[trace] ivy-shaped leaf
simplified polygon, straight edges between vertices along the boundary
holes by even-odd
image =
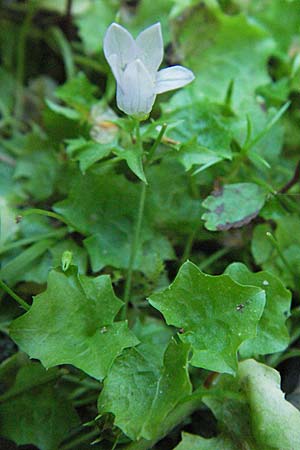
[[[253,98],[256,87],[271,81],[267,72],[267,61],[275,47],[275,43],[266,30],[244,15],[229,15],[223,12],[217,2],[203,2],[205,3],[189,2],[192,6],[174,17],[173,28],[176,38],[176,48],[180,56],[184,55],[186,63],[198,76],[190,89],[196,96],[200,94],[212,100],[220,102],[220,98],[224,98],[230,82],[234,79],[233,104],[235,109],[248,106],[249,98]],[[197,28],[202,38],[199,42],[198,33],[194,34]],[[251,58],[247,57],[251,53]]]
[[[127,269],[129,264],[130,248],[136,223],[136,213],[139,195],[139,186],[135,183],[131,183],[122,176],[111,173],[102,176],[92,173],[88,173],[84,176],[79,176],[75,178],[69,195],[67,199],[56,204],[54,209],[68,219],[77,231],[88,236],[84,242],[90,257],[93,271],[98,271],[108,265],[118,268]],[[174,252],[169,242],[162,234],[151,227],[150,216],[145,214],[139,248],[134,266],[134,270],[140,270],[147,274],[151,274],[157,267],[157,263],[174,257]]]
[[[115,424],[127,435],[133,440],[144,438],[149,440],[157,437],[161,431],[164,420],[176,407],[184,397],[191,393],[191,386],[187,369],[187,361],[190,347],[186,344],[177,343],[173,338],[165,351],[163,364],[155,348],[156,344],[153,344],[153,356],[149,345],[125,351],[115,362],[104,382],[104,388],[99,397],[98,408],[101,414],[112,412],[115,417]]]
[[[78,275],[74,265],[66,274],[56,270],[50,272],[46,291],[34,298],[33,304],[28,312],[13,321],[10,327],[10,335],[23,351],[27,352],[31,357],[39,359],[46,368],[61,364],[72,364],[90,375],[98,379],[105,377],[115,358],[121,353],[124,348],[136,345],[138,341],[134,335],[128,330],[127,322],[113,322],[123,303],[114,294],[109,276],[104,275],[92,279],[82,275]]]
[[[67,145],[66,151],[69,156],[76,161],[79,161],[79,165],[81,170],[84,175],[87,169],[95,163],[106,157],[111,153],[112,149],[112,144],[108,144],[104,145],[99,143],[92,140],[88,140],[82,137],[74,139],[70,139],[66,141]]]
[[[240,348],[241,355],[248,357],[259,354],[268,354],[278,352],[283,350],[289,345],[289,335],[286,325],[286,321],[290,314],[291,294],[283,285],[280,280],[268,272],[264,271],[256,273],[250,272],[245,265],[238,263],[233,263],[225,271],[232,279],[241,284],[255,286],[264,289],[266,296],[266,303],[263,314],[258,324],[257,336],[243,343]]]
[[[152,295],[149,300],[151,305],[160,311],[168,324],[173,325],[181,329],[179,336],[182,341],[191,344],[193,350],[192,365],[220,372],[235,373],[237,366],[236,352],[243,341],[256,336],[257,325],[263,312],[265,301],[265,294],[263,290],[256,287],[243,286],[236,283],[227,275],[213,276],[202,273],[192,262],[186,262],[180,269],[175,281],[163,292]]]
[[[46,370],[38,363],[32,362],[19,369],[13,386],[0,397],[0,435],[14,441],[19,445],[31,444],[35,445],[41,450],[56,450],[63,439],[67,437],[68,432],[80,422],[75,411],[69,402],[59,391],[55,385],[58,377],[58,373],[57,369]]]

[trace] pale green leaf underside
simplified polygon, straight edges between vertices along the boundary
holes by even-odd
[[[275,449],[295,450],[299,448],[300,438],[300,412],[291,404],[285,400],[284,395],[280,388],[280,374],[272,368],[259,363],[254,360],[247,360],[239,364],[239,380],[250,406],[251,416],[251,426],[255,437],[258,443],[262,447],[267,445]]]
[[[237,228],[249,223],[253,218],[257,216],[265,201],[266,193],[261,187],[253,183],[237,183],[225,185],[218,191],[214,192],[203,201],[202,204],[208,211],[203,214],[201,219],[205,220],[205,227],[209,230],[213,231],[220,230],[227,230],[231,228]]]

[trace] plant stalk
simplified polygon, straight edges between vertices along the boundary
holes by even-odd
[[[142,224],[144,210],[146,195],[146,189],[147,185],[143,181],[141,188],[141,190],[138,210],[137,221],[132,243],[128,269],[127,277],[125,285],[124,302],[125,302],[124,315],[126,317],[127,310],[131,292],[132,281],[132,277],[137,254],[140,241],[141,228]]]
[[[13,291],[0,279],[0,288],[5,292],[12,298],[26,311],[30,310],[30,306],[20,297]]]

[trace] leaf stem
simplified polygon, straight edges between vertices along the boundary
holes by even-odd
[[[246,147],[243,149],[246,153],[258,143],[261,139],[265,137],[265,136],[278,121],[283,115],[289,107],[291,103],[290,101],[289,101],[284,104],[274,116],[267,124],[264,129],[255,136],[251,141],[247,143]]]
[[[293,270],[293,269],[284,255],[281,250],[277,241],[274,237],[270,232],[266,232],[266,235],[267,237],[275,248],[276,249],[279,256],[286,267],[294,279],[295,279],[295,274]]]
[[[14,115],[16,119],[20,119],[23,114],[23,90],[25,67],[25,58],[26,42],[28,33],[30,29],[30,25],[35,11],[35,1],[30,1],[25,19],[21,27],[18,41],[17,52],[17,57],[16,80],[16,91],[15,102]]]
[[[73,402],[74,407],[79,407],[87,405],[92,403],[95,404],[96,404],[98,396],[99,398],[99,393],[96,394],[92,394],[81,399],[75,400]]]
[[[74,60],[77,64],[87,68],[89,68],[93,70],[102,74],[106,72],[105,69],[105,67],[95,60],[91,59],[91,58],[84,55],[79,54],[75,54],[73,58],[74,58]]]
[[[10,288],[0,279],[0,288],[4,291],[18,303],[24,310],[28,311],[30,308],[30,306]]]
[[[81,435],[72,441],[66,444],[59,447],[59,450],[66,450],[77,449],[79,448],[81,444],[91,441],[94,438],[99,435],[99,430],[97,429],[85,434]]]
[[[45,216],[53,218],[59,221],[64,223],[69,226],[73,228],[73,225],[70,223],[62,216],[61,215],[51,211],[39,209],[37,208],[32,208],[21,212],[23,213],[19,215],[21,218],[29,215],[36,214]]]
[[[154,155],[164,135],[168,125],[165,122],[162,126],[160,131],[148,154],[147,161],[147,165],[151,163]]]
[[[136,259],[137,254],[139,245],[142,221],[143,217],[145,202],[147,185],[143,181],[142,183],[138,210],[137,221],[132,243],[128,269],[126,282],[125,287],[124,300],[125,306],[123,314],[126,317],[127,310],[131,292],[132,278],[134,266]]]
[[[130,298],[133,272],[139,247],[140,241],[140,237],[146,198],[147,187],[146,183],[142,182],[141,185],[140,197],[138,209],[137,220],[132,242],[127,275],[124,292],[124,302],[125,304],[120,316],[124,319],[127,314],[128,305]],[[151,161],[158,146],[161,141],[167,127],[165,123],[162,127],[158,136],[150,150],[145,166],[146,167]],[[140,132],[140,123],[137,119],[136,124],[136,142],[139,148],[143,151],[143,147]]]
[[[202,270],[203,270],[208,267],[219,259],[224,256],[231,251],[231,248],[227,247],[219,249],[199,264],[198,265],[199,269]]]
[[[75,67],[71,48],[69,43],[61,29],[57,27],[53,27],[51,30],[52,35],[55,41],[58,46],[60,51],[63,58],[65,68],[66,76],[68,80],[72,79],[75,75],[76,71]]]
[[[146,185],[143,181],[141,188],[137,219],[136,225],[132,241],[128,267],[127,276],[125,284],[124,295],[124,302],[125,304],[120,316],[125,319],[127,315],[127,310],[131,292],[132,281],[132,277],[137,254],[139,245],[141,229],[144,210],[146,194]],[[136,142],[139,148],[143,150],[140,132],[140,122],[136,119]]]
[[[47,233],[41,234],[39,235],[21,239],[17,241],[13,242],[10,243],[6,245],[0,246],[0,255],[15,248],[22,247],[41,240],[48,239],[53,237],[57,237],[59,239],[63,237],[67,234],[67,228],[64,227],[54,231]]]
[[[73,375],[67,374],[62,376],[62,379],[68,382],[78,384],[89,388],[93,390],[99,390],[101,386],[101,383],[93,380],[87,379],[80,379]]]
[[[182,256],[180,264],[182,264],[189,258],[193,245],[195,238],[200,227],[200,223],[197,223],[192,230],[188,236]]]

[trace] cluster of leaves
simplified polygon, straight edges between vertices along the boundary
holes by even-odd
[[[299,361],[300,239],[300,167],[299,156],[300,128],[300,4],[298,0],[159,0],[80,0],[66,1],[46,0],[22,2],[4,0],[1,7],[0,26],[0,344],[3,349],[0,370],[0,446],[10,450],[26,444],[41,450],[88,449],[93,442],[95,449],[145,450],[149,449],[204,450],[209,449],[294,450],[300,447],[299,379],[290,376]],[[105,29],[116,18],[134,34],[161,20],[166,48],[165,65],[183,64],[195,72],[195,81],[182,91],[158,97],[150,120],[142,123],[140,131],[143,148],[139,145],[133,121],[118,112],[115,103],[115,84],[101,50]],[[142,218],[138,215],[141,192],[146,199]],[[280,387],[280,371],[289,396],[287,401]],[[135,233],[140,218],[141,233]]]

